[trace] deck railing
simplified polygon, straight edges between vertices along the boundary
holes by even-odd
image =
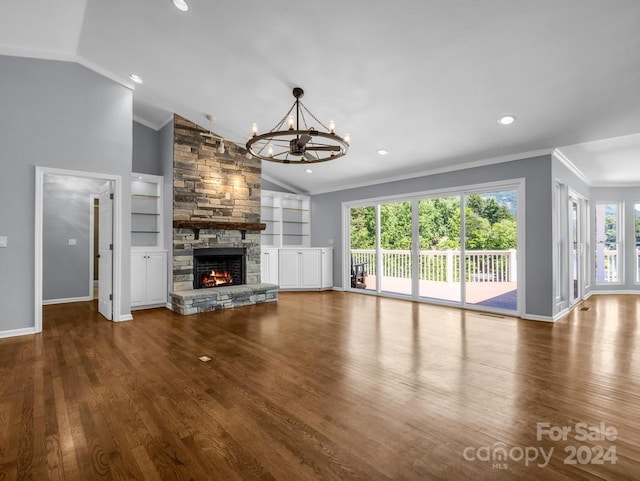
[[[465,254],[465,281],[470,282],[516,282],[517,273],[516,250],[467,250]],[[460,251],[450,250],[446,251],[428,250],[420,250],[418,268],[420,280],[448,282],[460,282],[461,278],[460,265]],[[411,278],[411,250],[391,250],[381,249],[382,275],[388,277]],[[376,274],[376,251],[372,249],[352,249],[351,254],[354,264],[366,262],[366,271],[371,274]]]

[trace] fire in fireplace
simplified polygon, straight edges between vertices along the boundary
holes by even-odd
[[[210,288],[224,286],[245,284],[246,253],[244,248],[203,248],[194,250],[194,289],[205,288]]]
[[[200,282],[202,287],[206,288],[211,287],[217,287],[223,285],[230,285],[234,283],[234,279],[232,275],[227,271],[223,271],[217,272],[213,269],[212,271],[204,274]]]

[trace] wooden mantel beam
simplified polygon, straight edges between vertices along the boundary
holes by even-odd
[[[173,220],[173,228],[187,228],[196,230],[203,229],[235,230],[244,231],[261,231],[266,229],[266,223],[227,222],[203,220]]]

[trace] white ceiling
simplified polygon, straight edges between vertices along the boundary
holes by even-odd
[[[23,0],[4,6],[0,22],[0,53],[40,57],[72,58],[113,78],[127,79],[134,71],[145,80],[134,92],[134,115],[149,125],[161,126],[174,111],[206,127],[205,113],[216,115],[215,132],[243,144],[254,121],[264,130],[277,124],[292,103],[291,88],[298,85],[305,89],[304,103],[323,121],[335,120],[338,133],[350,132],[352,144],[347,157],[314,166],[312,175],[299,166],[263,163],[266,176],[310,193],[410,176],[420,172],[455,168],[466,163],[577,144],[589,143],[560,150],[591,179],[602,179],[602,169],[606,169],[609,180],[640,183],[640,169],[628,170],[630,160],[640,158],[640,135],[640,113],[640,3],[636,0],[482,0],[366,0],[307,2],[284,0],[190,0],[191,12],[181,13],[167,0],[63,0]],[[517,122],[507,127],[498,125],[497,118],[506,113],[516,114]],[[379,157],[375,152],[379,147],[391,151],[388,157]]]

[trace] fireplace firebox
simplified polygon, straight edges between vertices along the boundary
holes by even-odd
[[[219,287],[224,286],[245,284],[246,258],[246,252],[245,248],[201,248],[199,249],[194,249],[193,258],[194,256],[194,282],[193,280],[194,289]]]

